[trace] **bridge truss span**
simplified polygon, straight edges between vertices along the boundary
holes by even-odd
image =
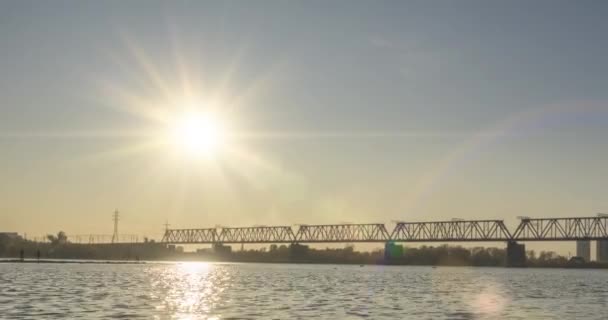
[[[254,227],[222,228],[218,239],[220,243],[291,243],[295,241],[295,236],[290,226],[258,226]]]
[[[197,229],[167,229],[161,241],[168,244],[212,244],[231,243],[235,244],[272,243],[327,243],[386,242],[390,241],[401,242],[434,242],[503,241],[512,242],[519,241],[608,240],[608,217],[600,216],[596,217],[552,218],[537,219],[523,218],[514,233],[510,232],[502,220],[461,220],[426,222],[398,222],[390,234],[384,224],[344,224],[322,225],[300,225],[297,231],[288,226],[276,226],[232,227]],[[79,243],[87,240],[83,238],[77,238]]]
[[[170,229],[166,230],[161,242],[166,243],[182,244],[197,243],[210,243],[208,244],[216,243],[218,238],[217,230],[214,228],[207,228],[205,229]]]
[[[304,243],[326,243],[339,242],[343,243],[354,242],[387,242],[390,238],[389,233],[388,233],[384,224],[339,224],[335,225],[301,225],[296,235],[297,242]]]
[[[508,241],[512,238],[510,233],[502,220],[471,220],[467,221],[461,220],[456,220],[452,221],[424,222],[398,222],[390,237],[392,241],[405,242],[429,242],[452,241]]]
[[[608,217],[598,216],[600,217],[583,217],[561,218],[554,218],[532,219],[528,218],[522,219],[519,225],[513,235],[513,240],[521,241],[572,240],[608,240]]]

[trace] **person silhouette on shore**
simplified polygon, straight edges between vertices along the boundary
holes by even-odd
[[[20,249],[20,259],[23,263],[24,259],[24,249],[22,249],[24,248]]]

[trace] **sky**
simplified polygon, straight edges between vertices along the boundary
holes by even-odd
[[[608,81],[607,3],[603,1],[555,1],[216,1],[0,1],[0,229],[36,236],[63,230],[70,234],[112,234],[112,211],[121,211],[120,233],[160,237],[166,221],[176,228],[317,223],[416,221],[463,219],[502,219],[514,230],[519,216],[542,217],[589,216],[608,211]],[[193,102],[202,110],[220,114],[227,138],[211,157],[199,158],[176,151],[174,146],[156,143],[167,131],[167,120]]]

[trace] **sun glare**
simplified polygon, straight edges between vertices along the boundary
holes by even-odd
[[[176,119],[171,129],[171,134],[173,142],[180,149],[194,155],[204,155],[209,156],[215,154],[224,142],[225,136],[225,132],[223,127],[219,120],[209,115],[194,113],[182,115]]]

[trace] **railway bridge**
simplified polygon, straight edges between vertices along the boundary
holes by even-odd
[[[517,242],[541,241],[608,240],[608,216],[592,217],[544,218],[539,219],[521,218],[519,224],[513,232],[508,229],[503,220],[461,220],[418,222],[397,222],[390,233],[385,224],[332,224],[285,226],[226,227],[193,229],[166,229],[161,242],[167,244],[209,244],[218,247],[228,244],[303,244],[326,243],[385,243],[385,248],[395,243],[422,242],[489,242],[494,241],[507,243],[507,266],[517,266],[525,263],[525,246]]]

